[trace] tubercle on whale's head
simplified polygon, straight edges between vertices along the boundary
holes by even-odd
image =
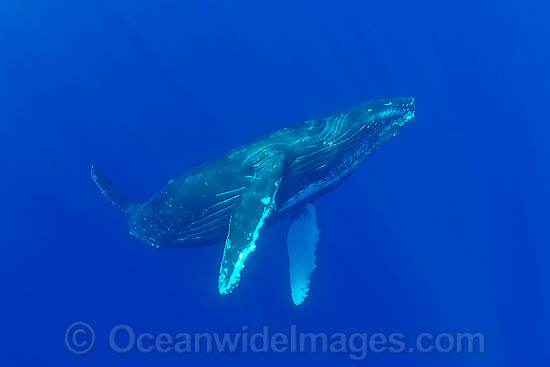
[[[364,131],[363,136],[366,144],[374,149],[369,148],[368,151],[371,152],[389,139],[397,134],[398,130],[414,117],[415,113],[415,99],[412,97],[396,97],[392,98],[382,99],[371,102],[364,103],[361,107],[360,118],[357,119],[360,121],[360,130]]]
[[[407,122],[414,117],[415,111],[415,99],[412,97],[396,97],[392,98],[386,98],[363,104],[366,120],[370,120],[379,121],[383,120],[389,122],[399,124],[397,125],[402,126]]]

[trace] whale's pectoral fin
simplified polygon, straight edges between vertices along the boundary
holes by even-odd
[[[303,207],[298,215],[291,223],[287,236],[287,244],[290,263],[290,277],[292,298],[295,305],[300,305],[308,295],[311,274],[316,269],[315,260],[315,256],[316,246],[319,240],[319,231],[317,225],[315,208],[312,203],[308,203]]]
[[[220,294],[228,294],[237,286],[244,263],[249,254],[254,251],[256,247],[255,243],[266,218],[275,210],[275,198],[282,178],[284,167],[284,157],[276,152],[272,154],[267,154],[254,165],[254,177],[250,184],[240,196],[231,217],[228,234],[220,269],[218,285]]]

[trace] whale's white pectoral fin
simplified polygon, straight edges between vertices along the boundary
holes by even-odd
[[[305,300],[308,295],[310,280],[310,276],[316,267],[315,263],[316,257],[315,258],[316,247],[319,240],[319,231],[317,225],[315,208],[312,203],[308,203],[302,209],[298,216],[291,223],[287,236],[287,242],[290,265],[290,277],[292,298],[295,305],[299,305]]]
[[[254,163],[254,178],[250,184],[240,196],[232,215],[219,274],[218,287],[220,294],[228,294],[238,285],[245,260],[256,248],[256,241],[267,217],[275,210],[275,199],[281,182],[284,169],[284,157],[276,152],[269,152]]]

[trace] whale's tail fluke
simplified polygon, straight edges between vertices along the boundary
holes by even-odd
[[[107,177],[99,170],[95,166],[91,166],[91,176],[103,195],[109,199],[113,204],[119,208],[127,215],[131,210],[137,203],[137,202],[128,197],[126,193],[125,193],[111,182],[111,180]]]

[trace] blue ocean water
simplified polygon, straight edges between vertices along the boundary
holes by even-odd
[[[549,173],[548,116],[550,77],[547,15],[550,7],[541,1],[337,1],[333,0],[260,2],[247,0],[132,1],[10,0],[0,3],[0,150],[2,206],[2,285],[0,355],[3,365],[132,365],[253,366],[259,365],[482,366],[543,366],[549,363]],[[291,303],[285,240],[288,221],[263,230],[256,252],[250,257],[239,288],[232,295],[220,297],[216,288],[222,245],[179,250],[152,248],[129,235],[123,215],[101,196],[90,177],[89,168],[95,163],[134,198],[145,200],[178,175],[230,149],[288,125],[315,118],[380,96],[415,96],[417,116],[339,188],[315,202],[321,235],[309,298],[298,308]],[[269,326],[270,333],[289,334],[293,325],[303,332],[352,335],[356,333],[402,334],[411,346],[419,334],[482,333],[485,343],[484,352],[370,352],[365,360],[356,352],[283,351],[185,352],[134,349],[118,354],[108,340],[114,326],[126,324],[138,335],[193,333],[257,333]],[[96,334],[93,349],[81,356],[71,352],[66,340],[83,346],[92,337],[82,334],[67,339],[67,328],[77,320],[89,324]],[[116,345],[130,342],[119,334]]]

